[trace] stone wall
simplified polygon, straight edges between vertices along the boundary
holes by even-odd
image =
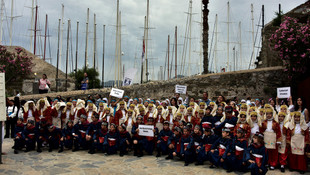
[[[184,85],[188,85],[188,95],[197,98],[201,98],[204,91],[209,91],[209,98],[215,99],[218,95],[224,95],[227,99],[237,96],[239,99],[248,97],[268,99],[268,98],[276,96],[276,88],[281,87],[288,86],[286,79],[287,76],[283,73],[283,67],[271,67],[269,68],[265,68],[250,70],[246,70],[234,72],[230,72],[193,76],[175,80],[156,82],[152,82],[140,85],[135,85],[119,88],[125,90],[125,95],[127,95],[131,98],[140,97],[146,99],[146,98],[161,99],[173,96],[174,90],[176,84]],[[105,97],[109,96],[110,88],[106,88],[104,89],[95,89],[84,91],[80,90],[67,92],[51,93],[44,95],[26,95],[21,97],[21,99],[38,99],[47,95],[53,98],[60,94],[63,98],[70,97],[74,97],[83,98],[97,93],[101,94]]]

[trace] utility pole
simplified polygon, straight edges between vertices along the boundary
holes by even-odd
[[[117,12],[116,17],[116,33],[115,48],[115,72],[114,70],[115,78],[114,85],[115,87],[117,83],[115,82],[118,81],[117,78],[117,71],[119,67],[118,58],[119,50],[117,49],[119,49],[118,45],[119,29],[119,0],[117,0],[117,10],[116,14]]]
[[[146,50],[145,50],[146,66],[146,82],[148,82],[148,74],[149,76],[148,67],[148,38],[149,22],[149,0],[147,0],[147,9],[146,24],[146,34],[145,39],[146,37],[145,42]]]
[[[58,92],[58,86],[59,82],[58,84],[59,78],[58,80],[59,65],[60,50],[60,36],[61,30],[60,32],[61,19],[59,19],[58,32],[58,40],[57,55],[57,60],[56,75],[56,92]]]
[[[68,74],[68,63],[69,59],[68,61],[69,57],[69,35],[70,27],[71,23],[70,25],[70,20],[68,20],[67,35],[67,42],[66,57],[66,78],[65,87],[65,91],[67,91],[68,81],[68,76],[67,78]]]

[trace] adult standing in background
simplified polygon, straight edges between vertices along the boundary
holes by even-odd
[[[45,74],[43,74],[42,79],[39,80],[39,93],[41,94],[48,93],[48,91],[50,88],[51,83],[50,82],[47,78],[47,75]]]
[[[83,81],[81,81],[81,90],[87,90],[88,89],[88,85],[89,81],[87,73],[85,71]]]

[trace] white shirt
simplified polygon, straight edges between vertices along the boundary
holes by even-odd
[[[128,117],[128,126],[132,126],[132,117]]]
[[[66,115],[66,119],[69,119],[70,114],[70,110],[67,110]]]
[[[59,109],[57,118],[60,118],[61,116],[61,109],[60,111]]]
[[[109,123],[110,115],[108,115],[106,116],[107,122],[108,123]]]
[[[28,117],[33,117],[32,110],[30,108],[28,112]]]
[[[191,117],[193,116],[188,116],[188,122],[191,122]]]
[[[173,124],[173,116],[174,115],[170,114],[170,124]]]
[[[271,132],[273,132],[272,125],[273,121],[271,120],[272,121],[267,121],[267,127],[266,131]]]
[[[158,122],[159,124],[160,122],[161,115],[158,115],[158,120],[157,118]]]
[[[126,117],[126,115],[125,110],[122,110],[123,118],[122,116],[123,121]]]
[[[301,129],[300,124],[296,124],[295,127],[295,131],[294,129],[295,133],[296,134],[301,134]]]
[[[9,106],[7,109],[7,113],[10,118],[14,118],[16,116],[18,109],[15,105],[15,107],[13,106]],[[14,113],[13,111],[14,108]]]
[[[253,127],[251,128],[251,132],[252,134],[256,134],[257,131],[258,133],[259,129],[258,123],[253,123]]]
[[[89,111],[88,116],[88,118],[91,118],[93,112],[91,111]]]

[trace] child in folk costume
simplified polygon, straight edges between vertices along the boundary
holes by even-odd
[[[248,112],[248,108],[249,108],[247,104],[246,103],[242,103],[240,107],[240,111]]]
[[[212,144],[213,144],[218,140],[218,136],[214,134],[211,128],[211,124],[207,125],[203,128],[204,133],[202,136],[202,140],[199,146],[197,147],[196,152],[198,153],[197,158],[197,163],[194,165],[203,165],[203,162],[207,160],[210,160],[210,152]]]
[[[303,115],[299,112],[293,112],[291,121],[288,126],[287,137],[287,144],[290,148],[289,159],[288,165],[291,170],[296,170],[303,174],[307,171],[307,161],[305,153],[305,149],[306,145],[309,145],[309,129],[306,123]]]
[[[42,118],[40,122],[38,124],[37,122],[36,129],[36,136],[37,148],[37,152],[42,152],[41,148],[43,143],[45,145],[46,145],[48,140],[48,128],[50,124],[48,124],[46,118]]]
[[[117,111],[116,109],[115,118],[115,123],[117,126],[121,123],[124,123],[125,117],[126,119],[127,110],[125,108],[125,103],[126,102],[123,101],[119,102],[119,107]]]
[[[216,113],[213,117],[213,122],[211,123],[213,123],[212,127],[215,134],[219,136],[221,136],[222,131],[221,128],[217,127],[221,124],[221,120],[225,115],[224,111],[222,106],[219,106],[217,109]]]
[[[57,128],[61,128],[61,116],[63,111],[66,106],[67,105],[63,102],[58,102],[53,109],[51,113],[52,121],[52,125],[56,126]]]
[[[219,128],[223,128],[226,124],[227,123],[232,125],[236,125],[238,118],[232,115],[233,111],[233,108],[230,106],[226,106],[225,109],[225,114],[220,121],[221,121],[221,124],[215,127],[216,129]]]
[[[177,113],[181,113],[182,115],[182,119],[183,119],[187,112],[187,110],[185,106],[186,105],[181,104],[183,105],[180,105],[178,111],[177,109]]]
[[[85,150],[87,150],[89,145],[87,144],[86,137],[86,132],[88,128],[89,124],[89,122],[87,120],[87,116],[83,114],[80,117],[80,122],[74,125],[73,134],[72,134],[74,138],[73,137],[74,147],[73,152],[78,151],[80,148],[81,147]]]
[[[52,152],[53,149],[58,149],[59,147],[60,139],[62,135],[61,130],[62,129],[55,127],[57,126],[52,125],[50,127],[49,125],[48,132],[48,141],[47,139],[49,147],[49,152]]]
[[[183,119],[186,123],[190,122],[189,123],[195,124],[196,120],[195,112],[192,107],[188,107],[187,109],[187,113],[185,114]]]
[[[139,125],[143,125],[143,116],[139,115],[136,119],[136,123],[135,124],[132,128],[131,132],[132,134],[133,146],[134,152],[134,156],[142,157],[143,155],[143,139],[144,137],[139,135]]]
[[[210,102],[209,105],[210,106],[212,110],[211,111],[211,115],[214,116],[215,115],[217,111],[217,107],[218,107],[215,102]]]
[[[35,148],[35,131],[34,120],[29,120],[28,119],[27,124],[23,132],[22,133],[23,140],[25,140],[25,142],[26,152],[30,152],[28,151],[36,149]]]
[[[264,140],[264,135],[261,133],[257,132],[253,137],[252,143],[250,145],[246,152],[245,159],[248,164],[248,169],[252,170],[251,171],[251,175],[265,175],[267,172],[268,171],[266,167],[268,159],[267,151],[264,145],[265,145]]]
[[[129,133],[126,129],[126,126],[123,122],[119,127],[118,125],[119,135],[119,147],[120,155],[121,157],[126,154],[128,154],[128,152],[132,142],[131,137]]]
[[[164,106],[159,105],[157,108],[157,113],[155,117],[155,122],[154,122],[156,127],[157,127],[160,132],[163,128],[163,124],[165,119],[164,118],[165,114],[166,116],[165,112],[166,112],[163,107]]]
[[[246,136],[247,132],[244,128],[240,127],[237,130],[236,135],[233,141],[233,149],[235,153],[234,153],[235,158],[234,159],[230,159],[229,166],[230,166],[230,170],[234,170],[233,169],[237,170],[241,172],[245,172],[246,170],[246,163],[245,156],[248,144],[248,139]]]
[[[107,154],[109,155],[116,154],[118,149],[119,143],[119,133],[117,132],[117,128],[116,128],[117,126],[113,123],[110,124],[110,129],[106,136],[105,135],[104,144],[105,145],[107,146]]]
[[[212,108],[208,106],[205,111],[205,114],[202,118],[200,123],[199,123],[201,128],[203,128],[203,124],[206,123],[211,123],[213,127],[213,115],[212,117],[211,112]]]
[[[275,114],[274,116],[275,112],[270,108],[267,108],[266,111],[266,116],[265,114],[266,120],[262,123],[262,127],[259,129],[261,133],[264,133],[264,137],[265,145],[267,149],[269,158],[268,161],[268,165],[270,166],[270,170],[274,170],[278,163],[278,149],[277,145],[280,144],[281,144],[282,139],[281,138],[281,132],[279,123],[276,122],[274,118]]]
[[[21,150],[24,146],[24,141],[22,136],[23,130],[24,132],[25,125],[23,123],[23,118],[18,118],[17,121],[14,133],[14,144],[13,148],[14,150],[14,154],[18,154],[18,150]]]
[[[85,101],[83,100],[78,99],[77,101],[75,113],[74,118],[74,123],[72,124],[76,125],[79,121],[80,117],[82,114],[86,116],[87,114],[86,115],[85,105]]]
[[[174,117],[175,113],[173,112],[173,108],[170,106],[168,106],[168,109],[167,114],[165,118],[165,120],[169,122],[169,128],[172,129],[173,127],[174,121]]]
[[[60,148],[58,152],[60,153],[63,152],[64,148],[65,147],[69,149],[72,149],[73,145],[73,129],[74,125],[73,124],[73,120],[68,120],[68,122],[66,124],[65,128],[62,129],[62,135],[60,139]]]
[[[94,151],[95,153],[95,149],[104,153],[106,153],[107,149],[107,145],[104,145],[105,137],[107,135],[108,131],[108,123],[106,122],[102,122],[101,124],[101,128],[97,130],[96,134],[94,134],[93,139],[94,141],[91,148],[93,153]]]
[[[280,130],[282,135],[281,138],[282,138],[281,143],[278,147],[279,156],[279,161],[281,172],[285,172],[285,167],[287,164],[288,153],[288,149],[286,145],[286,141],[287,129],[289,122],[289,117],[286,113],[282,112],[279,112],[277,116],[276,114],[275,120],[278,121],[278,122],[280,126]]]
[[[126,117],[124,123],[126,125],[126,129],[129,131],[131,131],[132,128],[134,124],[136,119],[134,115],[134,111],[133,111],[130,109],[129,109],[126,115]]]
[[[45,99],[41,99],[37,102],[36,109],[35,119],[36,123],[40,121],[42,118],[46,118],[47,122],[50,123],[52,122],[50,114],[51,112],[51,108],[49,103],[47,99],[48,98],[43,98]]]
[[[198,146],[201,144],[202,140],[202,133],[200,127],[200,125],[196,125],[194,128],[194,130],[191,135],[193,139],[194,145],[193,143],[194,150],[193,155],[193,159],[196,159],[197,155],[197,152],[196,151]]]
[[[163,124],[163,128],[158,135],[157,142],[157,153],[156,157],[160,157],[161,155],[161,153],[166,154],[168,154],[168,142],[169,138],[173,135],[173,133],[170,129],[169,126],[169,122],[167,121],[166,120]]]
[[[251,134],[251,127],[248,123],[247,121],[247,117],[246,112],[242,111],[239,114],[237,123],[235,127],[234,134],[235,137],[237,134],[238,129],[241,128],[245,131],[245,133],[244,137],[248,140],[250,138]]]
[[[184,166],[187,166],[195,160],[193,159],[195,150],[194,146],[194,142],[193,138],[190,133],[191,132],[189,128],[188,127],[184,127],[183,130],[183,134],[181,138],[181,151],[180,153],[183,158],[184,158],[185,162]]]
[[[251,130],[251,135],[249,140],[251,141],[254,135],[258,132],[259,132],[259,128],[263,126],[262,125],[261,117],[258,116],[257,112],[253,112],[249,115],[251,116],[247,119],[249,124],[250,124]]]
[[[181,113],[177,113],[173,121],[174,124],[173,124],[172,131],[173,129],[173,128],[178,127],[179,127],[182,122],[182,114]]]
[[[166,160],[171,159],[173,159],[173,157],[177,157],[176,156],[181,158],[181,143],[182,131],[179,127],[175,127],[177,128],[174,128],[174,134],[169,138],[168,143],[169,153],[167,158],[166,156]]]
[[[65,107],[61,117],[62,119],[62,129],[64,128],[69,120],[72,120],[73,122],[74,118],[74,110],[73,106],[71,102],[67,102],[66,107]]]
[[[87,106],[85,110],[86,110],[87,116],[86,114],[88,122],[90,123],[92,122],[92,118],[95,113],[97,113],[97,108],[93,102],[89,100],[87,101],[90,101]]]
[[[101,122],[99,120],[99,115],[96,113],[94,113],[92,118],[92,122],[89,125],[86,131],[86,140],[90,146],[90,147],[92,146],[94,141],[93,138],[94,136],[101,127]],[[90,154],[94,154],[94,150],[92,149],[90,149],[88,153]]]
[[[148,106],[146,115],[144,117],[144,122],[146,123],[149,117],[150,118],[155,118],[155,117],[157,114],[157,109],[154,107],[156,106],[150,103]]]
[[[264,108],[260,108],[259,110],[258,117],[260,117],[262,119],[265,114],[265,109]]]
[[[153,130],[154,136],[145,136],[143,146],[144,146],[144,150],[146,151],[148,155],[152,155],[155,148],[155,145],[157,141],[158,131],[159,130],[155,127]],[[154,125],[154,119],[150,117],[149,117],[147,121],[146,125]]]
[[[111,108],[107,107],[105,108],[105,112],[101,120],[103,122],[107,122],[108,124],[108,126],[112,123],[116,124],[115,123],[115,118],[111,112]]]
[[[36,110],[35,105],[33,101],[27,101],[24,105],[24,116],[23,114],[24,119],[23,122],[26,124],[28,120],[33,120],[34,122],[35,118],[35,114]]]
[[[198,104],[194,102],[190,102],[189,105],[189,107],[191,107],[193,111],[194,115],[195,114],[197,109],[199,108]]]
[[[98,109],[99,107],[97,114],[98,112],[99,118],[99,120],[102,121],[103,116],[105,112],[105,108],[107,107],[106,104],[101,101],[99,104],[99,105]]]
[[[227,160],[229,160],[231,156],[231,149],[233,140],[231,138],[231,129],[228,127],[224,127],[222,130],[222,137],[220,138],[212,145],[211,150],[211,156],[210,160],[211,164],[210,168],[214,168],[218,166],[222,166],[227,169]]]

